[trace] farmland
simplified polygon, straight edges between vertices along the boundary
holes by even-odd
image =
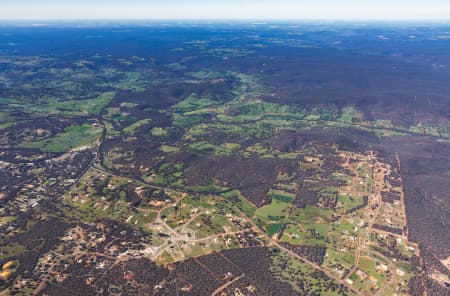
[[[58,46],[51,47],[37,40],[23,42],[0,51],[0,173],[0,294],[11,295],[125,295],[440,295],[446,295],[449,272],[448,206],[450,154],[449,87],[446,66],[430,68],[427,63],[447,65],[449,55],[438,50],[450,41],[432,39],[446,28],[423,29],[417,28],[362,28],[306,25],[302,27],[242,24],[238,29],[230,25],[192,26],[155,24],[151,26],[126,27],[129,43],[123,47],[123,33],[115,27],[64,29],[70,40],[54,28],[1,28],[0,43],[16,43],[22,34],[33,34]],[[389,46],[369,39],[376,32],[398,37]],[[413,46],[405,33],[417,35],[423,36]],[[421,50],[430,54],[426,63]],[[362,49],[359,40],[367,40]]]

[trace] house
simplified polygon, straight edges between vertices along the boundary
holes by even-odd
[[[364,272],[362,270],[358,270],[357,269],[356,274],[360,279],[364,281],[365,280],[368,278],[368,275]]]

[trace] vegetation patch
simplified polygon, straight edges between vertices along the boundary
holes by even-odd
[[[71,126],[65,129],[65,131],[51,138],[36,142],[27,142],[17,145],[22,148],[30,148],[39,149],[43,152],[66,152],[72,149],[87,145],[91,145],[95,141],[100,138],[103,129],[87,124],[76,126]]]

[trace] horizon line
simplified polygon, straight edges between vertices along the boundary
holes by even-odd
[[[158,21],[156,22],[165,21],[206,21],[210,22],[231,21],[256,22],[362,22],[436,22],[450,22],[450,17],[438,19],[434,18],[127,18],[105,17],[87,18],[79,17],[69,18],[63,17],[65,18],[0,18],[0,22],[27,21],[50,21],[54,22],[65,21]]]

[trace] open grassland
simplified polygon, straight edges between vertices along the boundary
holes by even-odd
[[[85,124],[86,125],[75,126],[71,126],[65,129],[65,131],[56,135],[53,137],[36,142],[27,142],[17,145],[22,148],[32,148],[41,150],[43,152],[66,152],[70,150],[84,146],[92,145],[95,141],[99,139],[102,133],[102,129],[91,125]]]

